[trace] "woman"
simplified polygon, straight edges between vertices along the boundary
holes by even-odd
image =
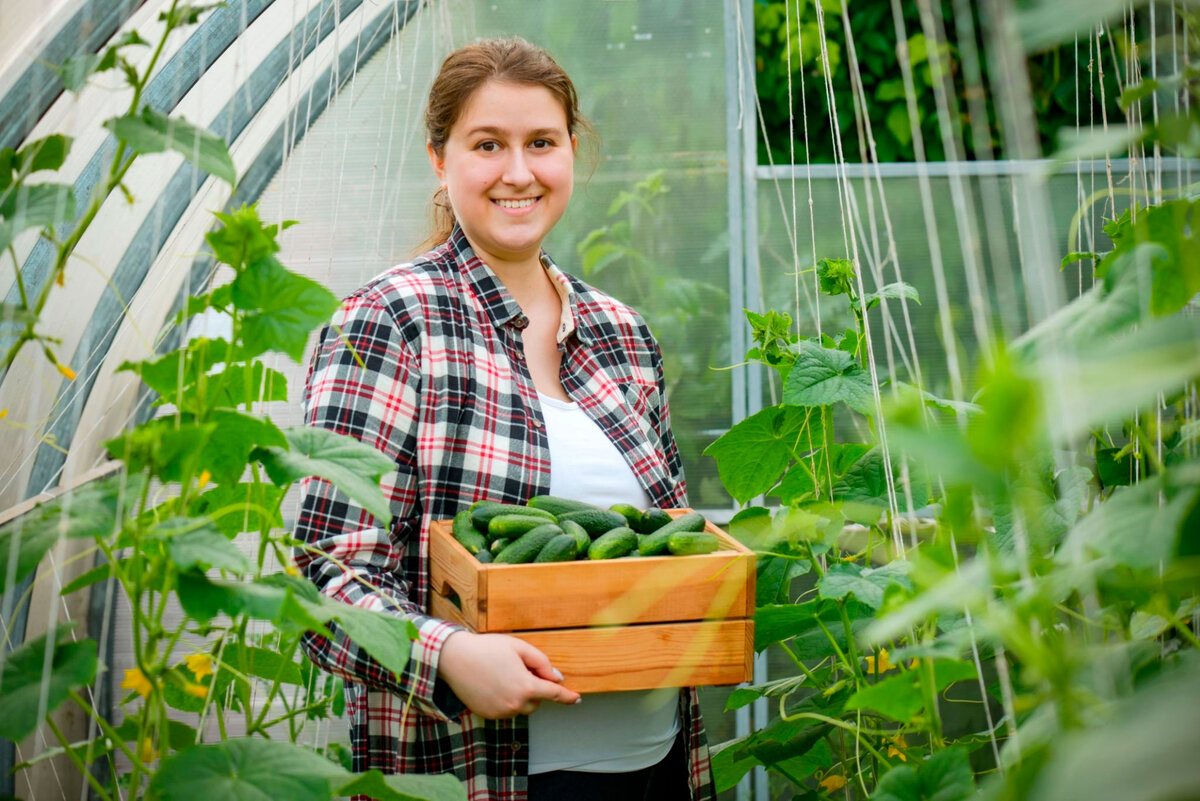
[[[428,616],[428,531],[431,520],[448,518],[479,498],[518,503],[545,492],[596,502],[671,507],[687,503],[680,459],[669,425],[660,352],[642,318],[623,304],[560,272],[540,247],[570,201],[578,131],[584,127],[572,82],[547,53],[518,38],[476,42],[448,56],[431,89],[426,116],[429,159],[442,185],[434,199],[438,225],[428,253],[378,276],[347,299],[314,351],[304,400],[307,422],[355,436],[393,458],[398,470],[382,484],[395,517],[389,532],[323,479],[305,483],[297,535],[310,545],[297,554],[306,576],[329,596],[413,620],[420,632],[404,675],[391,675],[335,629],[333,640],[310,633],[305,647],[315,663],[345,678],[355,770],[457,774],[473,799],[607,798],[708,799],[712,794],[707,748],[694,691],[589,695],[586,700],[560,683],[561,676],[542,653],[512,636],[473,633]]]

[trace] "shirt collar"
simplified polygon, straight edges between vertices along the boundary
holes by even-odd
[[[510,324],[522,330],[528,323],[520,307],[489,266],[476,255],[461,228],[456,225],[445,246],[450,252],[494,327]],[[585,345],[590,341],[576,321],[587,317],[580,307],[579,295],[570,277],[563,273],[543,250],[540,259],[560,297],[562,310],[556,338],[560,345],[573,334]]]

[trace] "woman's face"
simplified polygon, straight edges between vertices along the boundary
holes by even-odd
[[[577,141],[568,133],[565,110],[559,100],[545,87],[492,81],[475,90],[453,127],[441,155],[428,148],[433,169],[446,187],[456,217],[477,254],[495,268],[501,262],[536,261],[543,239],[561,217],[572,193],[574,158]]]

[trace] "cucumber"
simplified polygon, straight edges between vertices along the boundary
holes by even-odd
[[[517,514],[542,517],[546,518],[546,522],[555,522],[555,516],[548,512],[519,505],[489,501],[475,502],[469,509],[472,522],[479,531],[483,532],[487,531],[489,522],[497,516],[505,514]]]
[[[561,562],[574,560],[577,554],[578,548],[575,538],[568,534],[563,533],[555,536],[540,550],[534,560],[535,563],[548,562]]]
[[[637,549],[637,535],[633,530],[626,527],[618,527],[608,531],[593,541],[588,551],[588,558],[594,560],[619,558]]]
[[[488,541],[474,526],[471,520],[471,514],[469,510],[462,510],[454,517],[451,528],[453,537],[466,548],[469,553],[476,554],[487,549]]]
[[[484,549],[475,554],[476,559],[481,563],[490,563],[494,561],[494,556],[490,550]]]
[[[658,508],[650,508],[644,510],[639,521],[638,525],[632,526],[640,533],[649,534],[668,524],[672,521],[672,517],[662,509]]]
[[[527,501],[527,507],[551,513],[556,516],[570,512],[585,511],[593,511],[600,508],[590,503],[543,494],[534,496]]]
[[[578,523],[593,539],[615,528],[628,526],[624,516],[615,511],[598,509],[566,513],[559,516],[560,521],[572,521]]]
[[[719,549],[720,545],[718,538],[710,532],[698,531],[678,531],[670,536],[668,543],[668,550],[675,555],[690,555],[711,553]]]
[[[639,537],[637,550],[641,556],[653,556],[667,553],[668,543],[671,533],[653,532],[654,533],[644,534]]]
[[[517,564],[531,562],[537,557],[543,547],[556,537],[562,534],[561,528],[554,524],[544,524],[528,531],[503,548],[495,557],[494,562],[498,564]]]
[[[560,525],[565,534],[572,536],[576,540],[577,546],[577,554],[581,556],[586,555],[587,551],[591,544],[591,537],[581,525],[571,520],[561,521]]]
[[[645,534],[639,539],[638,550],[644,556],[659,555],[668,553],[670,538],[679,532],[694,532],[701,531],[707,522],[699,512],[690,512],[682,515],[659,527],[651,533]]]
[[[640,523],[642,511],[631,505],[624,503],[610,505],[609,509],[620,514],[625,518],[627,526],[635,529]]]
[[[692,511],[675,517],[672,521],[656,529],[654,533],[660,533],[664,531],[669,533],[682,532],[695,532],[702,531],[706,525],[706,521],[701,513]]]
[[[490,537],[511,540],[516,538],[535,528],[544,525],[556,525],[555,521],[546,519],[539,516],[519,514],[502,514],[494,517],[489,521],[487,530]]]

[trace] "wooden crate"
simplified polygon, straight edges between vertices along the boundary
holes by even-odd
[[[451,535],[451,520],[433,522],[430,535],[431,614],[478,632],[503,632],[522,638],[542,650],[564,675],[564,685],[582,693],[740,683],[752,677],[755,576],[754,553],[711,523],[705,527],[722,541],[722,549],[711,554],[517,565],[481,564]],[[669,510],[674,517],[691,510]]]

